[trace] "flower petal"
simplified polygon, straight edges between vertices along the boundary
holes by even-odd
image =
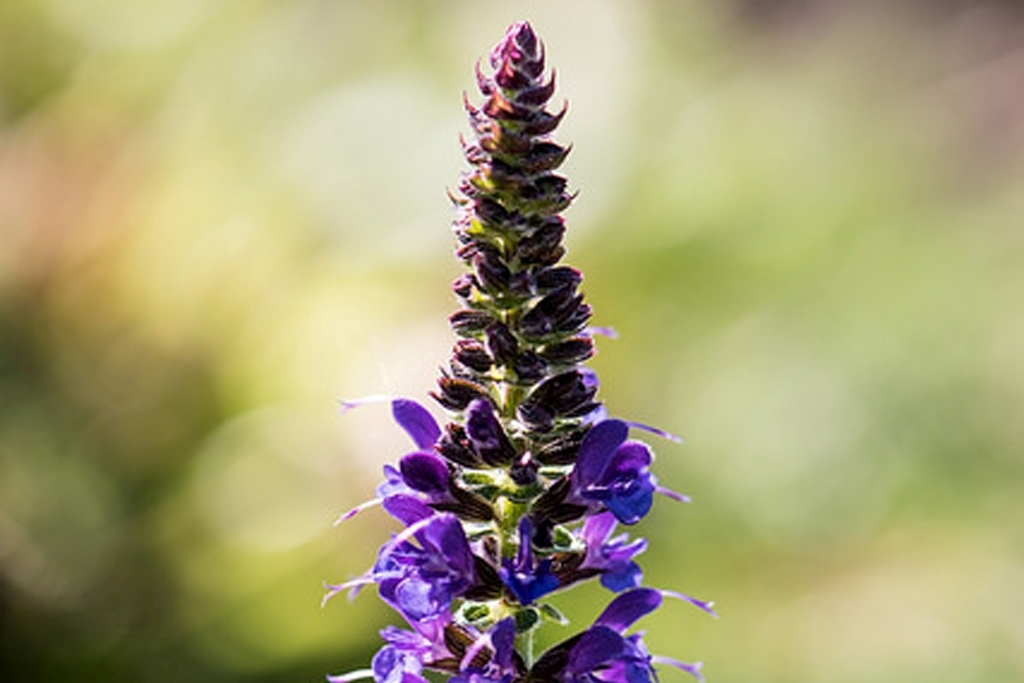
[[[512,665],[514,649],[515,627],[515,620],[511,616],[501,620],[492,628],[491,635],[491,640],[495,654],[494,655],[493,662],[503,670],[508,669]]]
[[[630,481],[624,486],[615,488],[608,497],[594,495],[595,498],[602,499],[607,507],[622,524],[629,525],[634,524],[641,520],[650,510],[653,504],[653,487],[648,479],[637,478]]]
[[[399,464],[403,480],[412,489],[431,495],[443,494],[449,490],[449,477],[448,468],[444,460],[430,453],[420,452],[414,452],[403,457]]]
[[[433,516],[436,512],[418,498],[412,495],[404,494],[397,494],[385,499],[382,504],[384,508],[390,515],[409,526]]]
[[[583,526],[581,536],[588,550],[598,550],[608,539],[615,527],[616,521],[613,515],[607,512],[601,512],[587,518]]]
[[[603,421],[596,424],[588,431],[581,444],[577,457],[577,461],[572,475],[577,488],[585,488],[598,480],[615,452],[625,441],[628,435],[628,427],[624,422],[612,419]]]
[[[583,633],[568,655],[566,667],[567,679],[571,680],[580,674],[590,673],[599,666],[622,656],[626,649],[626,644],[621,635],[608,627],[596,626],[589,629]]]
[[[606,482],[612,479],[617,475],[627,474],[632,476],[650,466],[653,459],[653,453],[647,445],[638,441],[627,441],[618,447],[610,459],[605,471],[601,477],[601,482]]]
[[[609,628],[601,626],[595,626],[584,632],[568,654],[565,679],[571,680],[580,674],[590,673],[599,666],[622,656],[626,649],[626,642],[620,634]]]
[[[400,398],[392,400],[392,413],[395,420],[408,434],[418,448],[426,450],[431,448],[441,435],[440,429],[433,417],[423,406],[413,400]]]
[[[602,586],[611,591],[616,593],[633,588],[637,588],[641,585],[642,577],[642,570],[636,562],[630,561],[619,564],[613,564],[600,575],[600,582]]]
[[[605,626],[621,633],[627,629],[638,619],[653,611],[659,607],[662,601],[662,595],[660,591],[648,588],[637,588],[622,594],[615,598],[595,621],[595,625]]]

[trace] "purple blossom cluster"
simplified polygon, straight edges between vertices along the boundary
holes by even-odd
[[[659,486],[650,468],[654,456],[648,444],[628,438],[631,428],[672,436],[649,427],[609,417],[597,397],[596,373],[582,365],[594,354],[594,335],[603,331],[588,326],[592,312],[580,293],[581,273],[561,263],[565,225],[560,214],[572,201],[564,177],[554,173],[569,152],[550,137],[567,110],[551,113],[546,106],[554,91],[554,76],[545,77],[544,48],[527,22],[513,24],[489,56],[489,75],[477,65],[477,82],[484,101],[479,107],[465,102],[476,140],[462,143],[471,168],[460,180],[454,231],[467,272],[452,284],[462,307],[449,318],[458,339],[433,395],[451,418],[442,428],[422,405],[407,399],[391,400],[393,417],[409,436],[415,449],[386,469],[375,498],[345,514],[343,520],[372,505],[380,505],[404,527],[382,546],[373,567],[363,576],[328,588],[328,596],[374,584],[383,600],[403,617],[409,628],[386,627],[381,633],[385,643],[367,669],[327,678],[334,683],[372,677],[377,683],[426,683],[426,670],[448,675],[453,683],[650,683],[656,679],[655,665],[670,665],[700,678],[699,666],[649,654],[639,633],[626,634],[637,620],[659,607],[665,597],[680,598],[713,615],[710,604],[676,592],[642,587],[642,571],[635,558],[646,549],[646,541],[615,533],[616,525],[634,525],[650,512],[656,492],[680,501],[686,497]],[[591,626],[534,657],[533,634],[545,620],[566,621],[544,597],[594,577],[615,596]]]

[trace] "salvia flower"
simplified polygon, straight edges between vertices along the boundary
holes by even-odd
[[[714,615],[710,604],[677,592],[642,587],[643,573],[636,559],[648,542],[614,530],[618,524],[634,526],[649,513],[657,493],[682,502],[687,497],[659,486],[651,468],[655,456],[647,444],[629,438],[632,429],[679,440],[656,428],[611,417],[597,398],[598,376],[583,364],[595,354],[594,335],[615,336],[611,328],[590,327],[591,310],[580,291],[582,274],[562,263],[565,224],[560,214],[574,199],[558,169],[569,151],[551,137],[567,109],[548,110],[556,81],[546,74],[544,48],[527,22],[514,23],[476,72],[482,103],[465,103],[475,139],[462,142],[470,169],[462,175],[454,201],[456,253],[467,269],[451,286],[461,306],[449,319],[457,340],[433,396],[449,416],[443,426],[420,404],[405,398],[390,399],[393,418],[412,440],[413,449],[386,467],[375,498],[342,515],[339,522],[378,504],[402,526],[380,549],[376,562],[364,575],[328,588],[328,596],[376,584],[379,597],[402,616],[408,628],[389,626],[381,632],[384,644],[367,669],[327,678],[334,683],[372,677],[377,683],[425,683],[427,671],[447,675],[452,683],[653,683],[660,664],[678,668],[700,678],[700,666],[649,654],[639,633],[627,633],[634,623],[673,596]],[[545,618],[565,623],[546,596],[595,577],[615,596],[591,626],[534,657],[533,634]]]

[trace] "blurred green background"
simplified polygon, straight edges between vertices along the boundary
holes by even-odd
[[[517,18],[529,18],[545,40],[570,111],[558,138],[576,145],[564,170],[581,196],[568,212],[570,261],[583,269],[596,323],[620,330],[594,361],[611,412],[683,433],[688,443],[659,445],[660,480],[695,497],[691,507],[662,501],[636,531],[652,540],[643,562],[649,582],[718,601],[722,620],[673,603],[645,621],[652,651],[705,663],[711,683],[996,682],[1024,680],[1024,13],[1015,2],[581,0],[552,2],[229,0],[3,0],[0,4],[0,679],[6,681],[302,682],[365,665],[391,616],[370,593],[320,609],[321,585],[363,572],[392,525],[378,510],[332,528],[335,515],[370,496],[382,464],[404,453],[406,442],[381,405],[340,417],[337,399],[388,392],[424,399],[450,346],[451,214],[445,194],[460,172],[461,91],[472,88],[472,66]],[[605,595],[589,587],[559,602],[581,620],[595,615]]]

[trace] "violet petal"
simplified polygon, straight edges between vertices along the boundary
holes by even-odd
[[[590,673],[595,669],[605,663],[619,658],[624,652],[626,644],[622,636],[606,626],[597,625],[585,631],[569,653],[566,668],[567,679],[571,680],[580,674]]]
[[[426,450],[431,448],[440,436],[441,432],[439,427],[430,413],[421,405],[413,400],[400,398],[392,401],[392,413],[395,420],[408,434],[418,448]]]
[[[405,494],[397,494],[383,500],[382,506],[392,516],[408,526],[429,518],[436,513],[416,496]]]
[[[444,460],[430,453],[414,452],[403,457],[400,462],[400,468],[403,480],[412,489],[431,495],[443,494],[449,490],[449,479],[448,468]]]
[[[624,443],[628,435],[628,427],[624,422],[612,419],[603,421],[596,424],[589,430],[581,443],[573,476],[577,487],[585,488],[598,480],[618,447]]]
[[[662,601],[662,595],[660,591],[649,588],[637,588],[621,594],[612,601],[595,621],[595,625],[602,625],[621,633],[630,627],[635,621],[658,608]]]

